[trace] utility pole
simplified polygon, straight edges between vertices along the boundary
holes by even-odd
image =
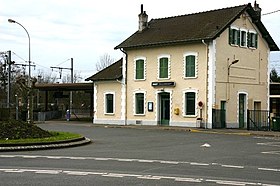
[[[71,58],[71,68],[56,67],[51,67],[49,68],[55,69],[59,69],[60,71],[65,70],[70,70],[71,72],[71,83],[74,83],[74,79],[73,66],[73,58]],[[71,90],[70,92],[70,97],[69,95],[70,99],[70,106],[69,110],[70,108],[70,113],[72,113],[73,98],[73,95]]]
[[[11,58],[11,51],[6,52],[8,53],[7,57],[8,71],[8,82],[7,97],[7,108],[10,108],[10,99],[11,95],[10,97],[11,93],[11,63],[12,65]]]

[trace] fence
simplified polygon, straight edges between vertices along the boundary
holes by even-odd
[[[226,128],[226,110],[216,109],[212,109],[212,128],[215,129],[222,128]]]
[[[271,130],[270,119],[270,112],[266,110],[247,110],[247,130],[263,131],[267,131]]]

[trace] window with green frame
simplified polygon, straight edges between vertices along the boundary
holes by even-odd
[[[135,96],[135,114],[144,114],[144,93],[136,93]]]
[[[144,60],[142,59],[138,59],[137,61],[136,59],[135,70],[135,79],[138,80],[143,80],[144,78],[144,65],[145,67]]]
[[[196,65],[195,63],[196,57],[195,55],[189,55],[185,57],[185,77],[195,77]]]
[[[196,106],[195,105],[196,93],[194,92],[186,92],[185,95],[185,115],[195,115]]]
[[[105,105],[106,111],[105,109],[106,114],[113,114],[114,112],[114,94],[109,93],[105,95],[105,100],[106,98],[105,103],[106,103]]]
[[[166,57],[162,57],[164,58],[160,58],[159,61],[159,78],[168,78],[169,76],[169,59]]]
[[[234,45],[239,45],[240,43],[240,30],[238,29],[233,28],[229,28],[229,44]]]
[[[253,48],[257,48],[258,40],[258,35],[256,33],[252,32],[248,32],[247,41],[247,43],[248,47]]]

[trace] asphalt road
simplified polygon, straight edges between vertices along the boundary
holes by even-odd
[[[269,186],[280,185],[280,138],[234,135],[198,133],[179,131],[154,129],[95,127],[91,123],[57,122],[49,122],[38,126],[48,130],[65,131],[79,133],[93,140],[92,144],[71,148],[34,151],[10,152],[1,152],[0,157],[0,185],[114,185],[264,185]]]

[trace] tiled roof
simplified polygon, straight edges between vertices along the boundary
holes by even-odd
[[[98,72],[90,77],[84,80],[89,81],[101,81],[114,80],[121,79],[122,77],[122,64],[123,60],[121,57],[121,59],[104,69]]]
[[[120,44],[114,49],[124,48],[145,47],[161,45],[169,45],[176,44],[197,42],[201,42],[201,40],[211,40],[216,38],[246,10],[253,19],[256,15],[250,3],[250,4],[233,7],[192,14],[172,17],[159,19],[153,19],[148,23],[148,27],[141,32],[137,31],[132,35]],[[264,34],[269,36],[264,39],[266,39],[272,51],[273,50],[279,50],[277,46],[261,22],[262,21],[255,21],[259,24],[254,23],[260,28],[259,30]]]

